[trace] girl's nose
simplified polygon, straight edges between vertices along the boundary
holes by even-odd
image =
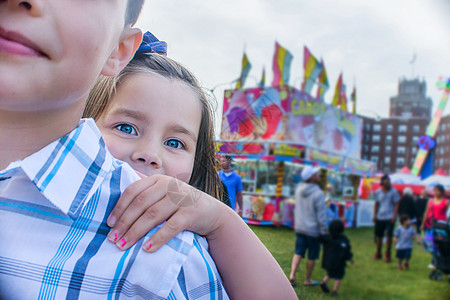
[[[132,160],[136,162],[137,163],[141,163],[158,169],[162,167],[162,163],[161,156],[160,154],[157,146],[148,144],[141,147],[135,151],[132,155]]]

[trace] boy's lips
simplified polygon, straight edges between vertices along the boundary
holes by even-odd
[[[18,33],[3,30],[0,26],[0,52],[5,52],[14,55],[28,56],[47,57],[48,59],[48,55],[43,52],[35,43]]]

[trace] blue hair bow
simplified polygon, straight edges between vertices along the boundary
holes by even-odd
[[[165,55],[167,55],[167,44],[165,41],[161,41],[157,38],[150,32],[148,31],[144,33],[142,41],[137,51],[136,50],[136,54],[153,53],[157,53]]]

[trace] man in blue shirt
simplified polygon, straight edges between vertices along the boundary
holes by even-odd
[[[373,221],[375,224],[375,233],[377,248],[374,258],[376,260],[381,259],[382,239],[386,234],[386,251],[385,262],[391,262],[391,247],[392,243],[393,229],[397,216],[400,198],[398,193],[392,186],[388,175],[384,175],[381,179],[381,188],[376,191],[374,195],[375,203]]]
[[[236,201],[239,207],[237,211],[240,216],[242,216],[243,203],[242,192],[243,189],[242,184],[241,176],[231,169],[231,156],[220,156],[220,162],[222,170],[219,171],[219,176],[221,180],[225,185],[227,190],[232,210],[236,210]]]

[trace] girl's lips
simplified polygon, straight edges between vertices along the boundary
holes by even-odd
[[[5,32],[0,29],[0,52],[8,53],[8,54],[21,56],[40,57],[47,57],[35,44],[22,36],[18,34],[10,32]]]

